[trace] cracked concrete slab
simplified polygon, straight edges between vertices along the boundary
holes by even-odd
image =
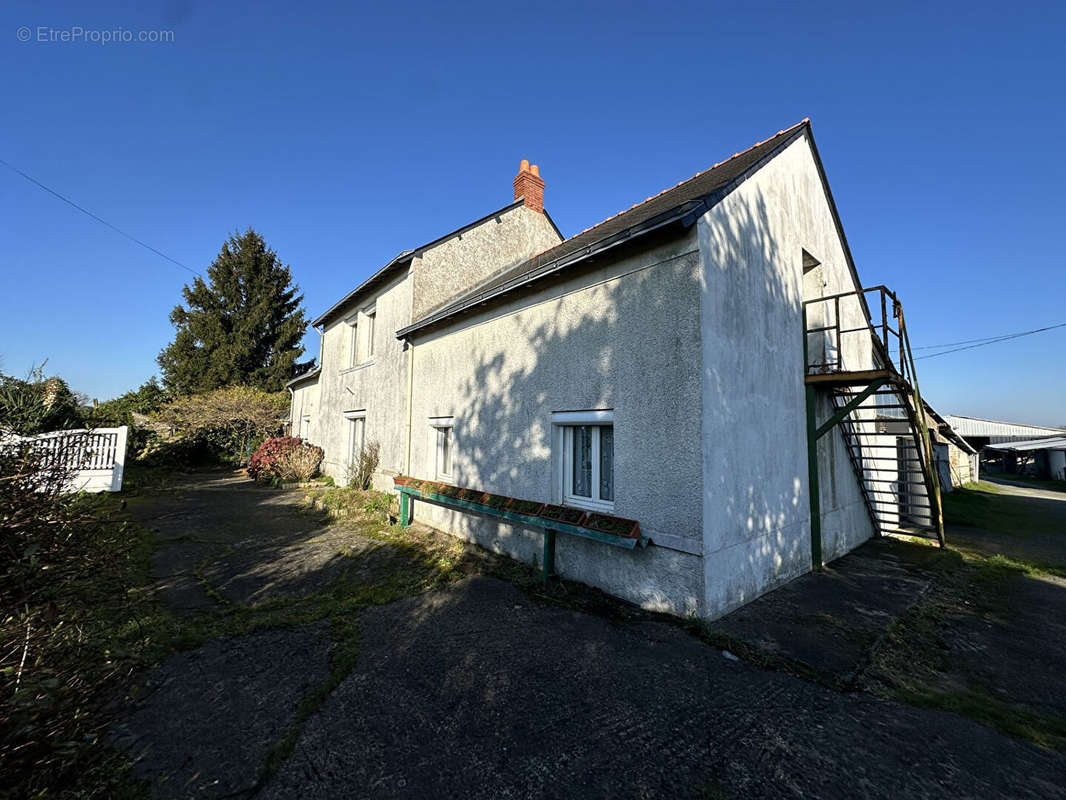
[[[934,576],[919,566],[922,549],[897,540],[885,538],[873,540],[815,573],[807,573],[710,624],[711,631],[733,637],[756,647],[765,654],[773,654],[812,668],[827,679],[843,685],[849,684],[868,663],[870,649],[899,615],[921,598]]]
[[[359,796],[507,798],[728,797],[978,797],[1057,798],[1066,779],[1066,757],[1009,739],[961,717],[838,692],[803,680],[731,660],[668,624],[619,625],[578,612],[533,603],[512,585],[491,578],[474,578],[447,590],[367,610],[361,615],[360,663],[305,726],[293,754],[258,795],[265,800]]]
[[[170,656],[149,678],[145,687],[147,694],[135,710],[109,731],[110,743],[130,753],[135,776],[149,781],[154,797],[215,798],[249,795],[254,791],[260,768],[273,743],[286,731],[301,700],[328,677],[330,644],[324,622],[293,630],[276,630],[239,637],[214,640],[195,650]]]

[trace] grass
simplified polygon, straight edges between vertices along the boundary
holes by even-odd
[[[148,788],[132,778],[126,756],[105,745],[109,703],[125,692],[136,691],[135,676],[146,674],[170,654],[200,646],[212,639],[327,621],[332,644],[329,678],[300,702],[292,725],[273,747],[261,770],[264,779],[290,753],[304,722],[352,670],[358,658],[357,611],[441,587],[469,574],[463,543],[450,537],[428,538],[387,524],[388,497],[326,487],[309,491],[324,495],[325,504],[347,517],[347,526],[388,548],[389,560],[368,579],[339,579],[322,592],[252,604],[229,602],[199,572],[206,592],[218,603],[206,613],[177,617],[157,600],[150,586],[150,567],[155,535],[121,516],[121,499],[105,494],[88,499],[97,520],[77,531],[62,566],[49,572],[31,606],[5,615],[0,623],[4,659],[0,664],[0,686],[6,699],[0,707],[0,780],[5,796],[25,797],[120,798],[144,797]],[[27,623],[31,634],[26,663],[18,672]],[[374,549],[352,558],[372,557]]]
[[[14,797],[143,797],[147,787],[133,779],[124,754],[108,749],[103,739],[107,703],[172,653],[197,647],[212,639],[326,621],[332,644],[328,676],[301,700],[286,731],[276,740],[260,767],[261,784],[289,757],[306,722],[355,668],[359,657],[358,610],[446,586],[471,574],[493,575],[513,583],[537,599],[610,618],[641,613],[595,590],[559,581],[542,586],[535,568],[480,550],[454,538],[390,524],[391,498],[384,494],[322,485],[303,490],[307,511],[345,520],[345,526],[379,546],[351,554],[355,577],[342,577],[320,592],[249,605],[227,601],[205,578],[205,590],[219,602],[208,612],[177,618],[148,589],[154,535],[121,517],[116,497],[93,499],[99,524],[86,528],[65,570],[54,574],[36,607],[5,616],[0,625],[6,652],[24,636],[27,620],[37,633],[15,702],[0,707],[6,742],[21,745],[16,753],[0,750],[0,783]],[[920,566],[938,576],[932,591],[896,621],[875,648],[862,684],[883,696],[921,707],[951,711],[1035,744],[1066,752],[1066,721],[1011,702],[950,664],[944,644],[954,614],[975,612],[999,619],[1010,617],[1004,586],[1017,575],[1066,575],[1066,568],[997,555],[928,548]],[[984,482],[945,495],[945,511],[951,522],[1016,534],[1020,517],[1027,531],[1060,533],[1060,527]],[[826,679],[800,663],[765,655],[745,643],[714,632],[701,622],[690,620],[689,629],[705,641],[759,665],[825,683]],[[0,663],[0,689],[10,687],[14,666],[10,657]],[[165,485],[165,476],[152,476],[144,485]],[[357,568],[378,558],[369,574]]]
[[[1064,533],[1064,515],[1049,514],[1046,504],[1056,502],[1050,500],[1042,502],[1036,499],[1005,494],[1000,486],[986,482],[979,482],[965,485],[942,495],[945,521],[950,524],[979,528],[984,530],[1018,536],[1033,535],[1060,535]]]
[[[1052,479],[1046,479],[1027,475],[1003,474],[997,474],[997,477],[1001,477],[1005,481],[1022,484],[1033,487],[1053,491],[1066,492],[1066,480]]]
[[[1010,687],[985,686],[978,677],[969,674],[949,657],[949,640],[960,618],[975,615],[990,624],[993,620],[1010,625],[1010,581],[1017,577],[1059,574],[1060,569],[998,554],[988,555],[976,552],[950,549],[938,552],[935,560],[926,564],[937,576],[928,595],[895,620],[873,653],[864,677],[865,686],[884,697],[919,707],[954,712],[1013,737],[1066,754],[1066,720],[1011,701],[1002,693]]]
[[[113,517],[119,503],[111,497],[98,496],[81,500],[83,512],[96,516],[79,524],[65,544],[65,558],[42,566],[40,581],[17,610],[6,612],[0,622],[0,641],[4,642],[4,658],[0,665],[0,680],[4,699],[0,703],[0,784],[14,797],[45,797],[60,793],[65,797],[140,797],[144,789],[131,776],[125,758],[104,745],[104,735],[108,720],[103,710],[110,696],[124,685],[132,673],[154,659],[157,652],[151,620],[160,613],[144,590],[152,547],[151,536],[141,528]]]

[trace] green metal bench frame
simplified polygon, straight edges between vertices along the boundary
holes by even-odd
[[[544,534],[542,568],[542,577],[546,581],[555,575],[555,545],[557,532],[577,536],[624,549],[646,548],[652,541],[647,537],[631,538],[621,537],[537,516],[493,508],[455,498],[400,486],[400,525],[407,528],[411,521],[411,499],[419,499],[446,507],[510,521],[529,527],[542,529]]]

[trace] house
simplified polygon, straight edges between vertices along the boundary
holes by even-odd
[[[618,548],[578,535],[549,536],[549,529],[413,493],[413,514],[422,522],[529,563],[553,561],[558,572],[644,606],[680,615],[714,618],[850,550],[879,532],[901,532],[942,537],[936,476],[913,367],[892,358],[905,338],[901,304],[886,288],[862,289],[807,119],[570,238],[563,237],[544,208],[545,184],[536,166],[523,161],[513,183],[513,202],[429,243],[407,248],[313,321],[321,336],[320,367],[292,382],[292,431],[325,448],[324,471],[340,480],[366,442],[381,446],[375,486],[391,491],[396,474],[637,520],[644,547]],[[886,446],[870,411],[889,402],[903,410],[908,438],[892,434]]]

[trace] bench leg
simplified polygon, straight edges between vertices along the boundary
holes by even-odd
[[[410,496],[405,492],[401,492],[400,497],[400,523],[401,527],[407,527],[410,523]]]
[[[544,534],[542,569],[542,578],[544,582],[548,582],[551,578],[555,576],[555,553],[556,531],[545,529]]]

